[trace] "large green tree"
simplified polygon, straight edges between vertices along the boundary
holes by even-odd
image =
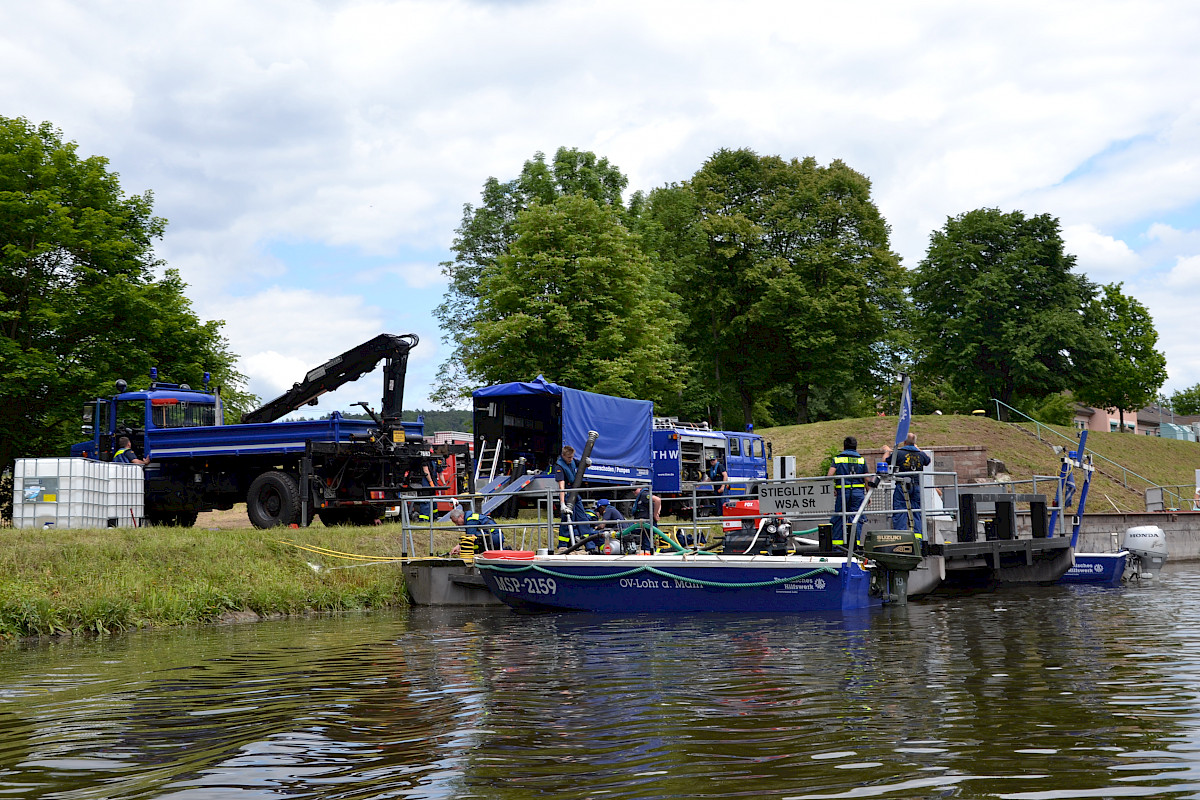
[[[518,214],[536,204],[549,204],[559,197],[570,195],[586,197],[615,210],[622,210],[622,193],[629,182],[616,166],[588,151],[561,147],[549,165],[541,151],[525,163],[518,177],[503,183],[491,176],[483,185],[481,203],[477,208],[467,203],[452,246],[455,259],[441,264],[449,285],[442,302],[435,310],[446,341],[453,346],[450,355],[440,367],[433,398],[447,404],[468,395],[474,387],[465,366],[467,354],[465,345],[478,318],[481,298],[480,282],[484,272],[497,266],[500,257],[506,255],[516,236],[515,227]]]
[[[538,374],[571,387],[620,396],[660,400],[677,390],[681,382],[675,342],[676,316],[670,298],[649,261],[614,209],[580,194],[566,194],[546,203],[535,204],[518,214],[513,227],[515,237],[508,250],[480,278],[478,308],[470,329],[462,338],[463,366],[472,382],[491,383],[529,379]]]
[[[1107,348],[1092,379],[1078,387],[1074,394],[1081,402],[1100,408],[1117,408],[1120,416],[1120,431],[1125,432],[1124,415],[1126,409],[1135,412],[1156,399],[1157,392],[1167,377],[1165,356],[1155,348],[1158,337],[1150,313],[1142,303],[1121,291],[1122,283],[1104,285],[1100,296],[1092,301],[1087,312],[1091,328],[1102,333]]]
[[[36,126],[25,119],[0,118],[0,465],[17,457],[62,454],[69,443],[80,438],[79,420],[81,401],[99,394],[112,394],[113,380],[124,377],[134,386],[156,365],[163,379],[199,384],[203,371],[210,371],[234,405],[253,401],[241,391],[242,381],[217,322],[201,323],[193,313],[178,274],[168,269],[160,279],[154,273],[162,266],[153,253],[152,242],[161,236],[166,222],[153,215],[151,193],[126,197],[104,157],[81,158],[74,143],[63,141],[61,132],[46,123]]]
[[[879,378],[886,348],[881,347],[903,307],[904,274],[888,244],[889,230],[870,197],[870,181],[839,160],[823,168],[812,158],[786,160],[744,149],[715,152],[684,187],[668,187],[650,194],[645,213],[646,240],[662,245],[661,256],[671,263],[672,285],[688,315],[687,342],[695,362],[696,383],[721,406],[731,395],[748,424],[762,399],[773,398],[798,422],[810,421],[815,398],[827,408],[850,405],[857,389]]]
[[[1075,257],[1065,254],[1058,221],[1047,214],[1027,217],[1021,212],[1004,213],[996,209],[979,209],[948,219],[943,229],[933,233],[927,255],[915,271],[912,296],[919,313],[916,319],[917,344],[924,372],[941,377],[960,394],[981,405],[993,397],[1013,406],[1018,399],[1040,398],[1091,379],[1105,349],[1084,318],[1095,291],[1094,285],[1073,270]]]

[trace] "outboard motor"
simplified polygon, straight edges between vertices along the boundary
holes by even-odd
[[[1127,571],[1132,571],[1132,577],[1152,579],[1160,572],[1168,557],[1166,537],[1164,532],[1159,526],[1137,526],[1126,529],[1121,542],[1121,548],[1130,551],[1131,563]]]
[[[879,564],[885,584],[879,587],[885,602],[903,604],[907,602],[907,585],[908,573],[919,565],[922,559],[920,543],[913,531],[878,530],[864,532],[864,556]]]

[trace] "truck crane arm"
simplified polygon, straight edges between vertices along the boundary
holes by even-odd
[[[261,423],[272,422],[305,405],[315,405],[320,395],[334,390],[374,370],[379,361],[386,359],[384,371],[384,389],[382,401],[382,418],[387,425],[398,425],[401,417],[408,354],[420,339],[414,334],[397,335],[382,334],[341,354],[308,372],[304,379],[280,396],[241,417],[241,423]]]

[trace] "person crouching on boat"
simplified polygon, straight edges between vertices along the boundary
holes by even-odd
[[[588,516],[579,493],[575,493],[573,505],[567,507],[567,491],[575,482],[578,471],[581,467],[579,459],[575,458],[575,448],[565,444],[554,466],[553,479],[558,483],[561,517],[562,523],[559,527],[557,544],[561,548],[568,547],[572,544],[595,533],[591,525],[587,523]],[[587,550],[592,551],[597,548],[594,544],[589,543]]]
[[[472,513],[468,517],[460,506],[450,511],[450,520],[454,525],[463,527],[459,543],[452,551],[452,555],[468,558],[488,550],[504,550],[502,534],[491,517],[485,514]]]
[[[616,523],[626,520],[624,516],[615,506],[613,506],[607,498],[601,498],[596,501],[597,510],[600,514],[600,521],[596,526],[600,531],[607,530],[618,532],[624,527]]]

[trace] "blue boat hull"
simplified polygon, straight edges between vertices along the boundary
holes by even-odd
[[[1129,554],[1126,550],[1114,553],[1074,553],[1074,564],[1059,580],[1059,584],[1085,584],[1111,586],[1119,586],[1122,580]]]
[[[598,556],[579,554],[568,556],[543,556],[485,553],[474,560],[489,589],[502,601],[515,609],[532,611],[567,610],[609,613],[690,612],[794,613],[862,609],[883,604],[880,596],[871,593],[871,573],[856,562],[836,558],[822,562],[798,557],[744,557],[654,555]]]

